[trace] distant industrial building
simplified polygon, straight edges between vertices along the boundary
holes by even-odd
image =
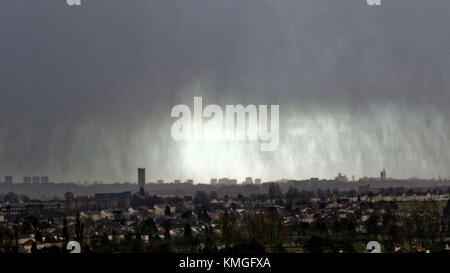
[[[164,180],[160,179],[158,179],[157,182],[157,184],[164,184]]]
[[[260,178],[256,178],[254,183],[258,185],[262,184],[261,183],[261,179]]]
[[[212,178],[210,181],[210,184],[213,185],[217,185],[218,182],[216,178]]]
[[[220,184],[224,185],[228,184],[228,178],[221,178],[218,180],[218,184]]]
[[[342,175],[340,172],[336,178],[335,176],[335,181],[340,182],[348,182],[348,177],[347,179],[346,175]]]
[[[218,184],[225,185],[236,185],[237,183],[237,179],[230,179],[226,178],[222,178],[218,180]]]
[[[5,180],[4,183],[7,184],[12,184],[13,182],[13,177],[11,176],[5,176]]]
[[[131,202],[131,198],[132,194],[128,191],[129,192],[115,193],[96,193],[94,199],[95,199],[96,207],[97,209],[101,209],[120,208],[125,209],[129,208]]]
[[[138,168],[138,185],[139,189],[143,189],[145,186],[145,168]]]
[[[85,196],[77,197],[73,199],[67,201],[67,208],[71,210],[95,209],[99,210],[104,209],[115,209],[119,208],[124,209],[128,209],[130,205],[132,193],[129,191],[125,192],[119,193],[99,193],[95,194],[94,198],[89,197]]]
[[[188,184],[193,185],[193,181],[194,183],[193,179],[187,179],[186,184]]]
[[[253,180],[252,177],[246,177],[244,181],[243,180],[243,184],[253,184]]]
[[[23,183],[26,184],[30,184],[32,180],[33,179],[29,176],[25,176],[24,178],[23,176]]]
[[[374,181],[379,181],[388,180],[387,173],[384,167],[383,169],[380,173],[380,176],[378,177],[370,177],[364,176],[364,177],[359,179],[359,181],[365,182]],[[415,179],[417,179],[416,177]]]
[[[0,212],[4,217],[10,221],[14,221],[19,215],[23,217],[32,213],[37,213],[35,212],[44,213],[47,215],[58,216],[62,216],[65,210],[65,206],[63,202],[53,201],[45,201],[41,202],[36,202],[18,203],[4,204],[0,204]]]
[[[42,177],[41,178],[41,183],[45,184],[49,183],[49,177],[45,176],[44,176]]]
[[[175,184],[180,184],[181,182],[181,180],[179,179],[177,179],[175,180],[174,181]]]
[[[32,179],[32,183],[35,184],[40,184],[41,182],[41,178],[37,176],[33,176]]]

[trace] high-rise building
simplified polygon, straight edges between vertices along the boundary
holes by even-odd
[[[188,184],[193,185],[193,181],[194,183],[193,179],[187,179],[186,184]]]
[[[158,179],[157,182],[157,184],[164,184],[164,180],[162,179]]]
[[[218,184],[225,185],[236,185],[237,183],[237,179],[236,179],[221,178],[218,180]]]
[[[245,184],[253,184],[253,181],[252,177],[246,177],[244,182],[242,183]]]
[[[7,184],[12,184],[13,182],[13,177],[11,176],[5,176],[5,180],[4,183]]]
[[[175,179],[174,182],[176,184],[180,184],[181,182],[181,180],[179,179]]]
[[[24,178],[23,176],[23,183],[26,184],[30,184],[32,180],[33,179],[29,176],[25,176]]]
[[[33,176],[32,179],[32,183],[35,184],[40,184],[41,182],[41,181],[40,177],[36,176]]]
[[[228,178],[221,178],[218,180],[218,184],[228,184]]]
[[[255,180],[255,184],[259,184],[257,185],[261,184],[261,179],[260,178],[256,178]]]
[[[138,168],[138,185],[139,189],[144,188],[145,184],[145,168]]]
[[[387,174],[385,168],[382,169],[384,170],[380,172],[380,176],[381,180],[386,180],[387,176]]]
[[[212,178],[210,181],[211,186],[212,185],[216,185],[218,182],[216,178]]]

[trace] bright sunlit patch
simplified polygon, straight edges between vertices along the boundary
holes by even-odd
[[[224,111],[220,105],[211,104],[203,107],[202,97],[194,97],[194,109],[192,114],[189,106],[182,104],[176,105],[172,108],[171,115],[172,118],[179,118],[172,123],[171,131],[171,135],[174,140],[178,141],[182,140],[193,141],[218,141],[223,140],[228,142],[235,141],[260,141],[260,151],[273,151],[277,150],[279,143],[279,105],[270,105],[270,117],[268,117],[268,105],[262,105],[257,106],[251,104],[246,106],[240,105],[226,105]]]

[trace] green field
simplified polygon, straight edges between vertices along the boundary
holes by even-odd
[[[398,201],[396,202],[399,207],[399,209],[403,210],[404,209],[411,209],[415,201]],[[442,213],[443,210],[447,203],[447,201],[437,201],[439,207],[439,211]]]

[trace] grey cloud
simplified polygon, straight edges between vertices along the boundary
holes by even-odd
[[[82,8],[65,6],[64,1],[5,0],[0,10],[0,174],[26,175],[45,174],[57,180],[76,180],[135,181],[137,166],[147,166],[150,180],[192,177],[203,181],[213,176],[260,176],[264,179],[330,177],[339,172],[358,175],[375,175],[384,166],[392,176],[450,176],[449,80],[450,62],[448,27],[450,23],[450,4],[445,1],[400,0],[383,2],[382,7],[368,7],[364,1],[271,0],[113,1],[84,0]],[[193,144],[176,143],[170,137],[170,109],[177,103],[192,104],[194,95],[203,95],[205,103],[228,104],[280,104],[281,148],[273,153],[259,153],[257,145],[240,143],[198,147]]]

